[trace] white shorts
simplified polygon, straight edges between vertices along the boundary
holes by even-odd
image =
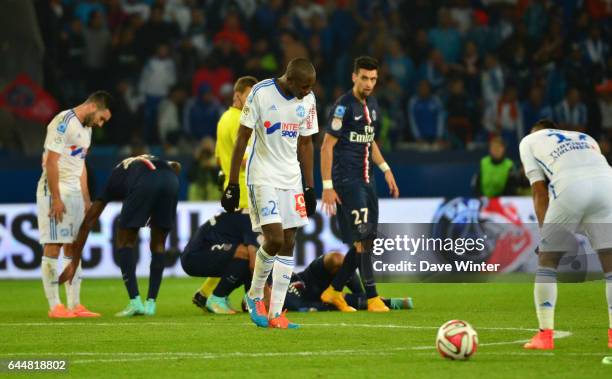
[[[62,201],[64,202],[66,213],[64,213],[62,222],[58,223],[49,217],[49,213],[51,202],[51,196],[47,196],[38,194],[37,199],[38,226],[39,232],[39,240],[41,244],[55,243],[64,244],[73,242],[77,234],[84,217],[84,201],[82,195],[62,195]]]
[[[257,232],[261,232],[261,226],[266,224],[281,223],[284,229],[299,227],[309,224],[303,192],[301,190],[289,189],[280,189],[268,186],[252,185],[248,185],[249,212],[253,231]]]
[[[577,248],[577,243],[574,233],[578,232],[585,234],[594,250],[599,250],[612,248],[612,177],[597,177],[580,181],[567,186],[561,194],[555,198],[554,194],[549,195],[549,203],[541,232],[542,236],[539,249],[544,252],[570,252]]]

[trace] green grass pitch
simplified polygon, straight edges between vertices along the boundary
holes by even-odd
[[[82,319],[57,322],[46,318],[46,303],[40,281],[0,281],[0,360],[29,358],[70,360],[68,373],[22,374],[28,376],[142,378],[169,377],[253,377],[330,378],[335,377],[404,378],[612,378],[612,366],[601,365],[602,358],[612,353],[607,347],[607,317],[603,283],[560,284],[557,314],[557,329],[572,334],[556,341],[556,349],[553,353],[524,351],[521,347],[523,341],[531,337],[536,326],[532,296],[532,283],[429,284],[380,284],[380,292],[387,296],[411,295],[414,299],[416,309],[385,314],[324,312],[316,313],[290,313],[290,319],[301,324],[300,330],[276,330],[260,329],[249,323],[247,315],[219,316],[205,313],[191,304],[191,296],[200,284],[200,280],[167,278],[162,283],[157,316],[120,319],[112,316],[128,303],[121,280],[84,280],[82,292],[82,301],[93,310],[104,313],[101,319]],[[446,321],[454,318],[468,320],[479,333],[480,345],[474,357],[465,363],[443,360],[433,348],[437,327]],[[237,306],[241,293],[237,290],[232,299]],[[141,291],[146,288],[146,280],[140,280]],[[0,376],[15,376],[4,372]]]

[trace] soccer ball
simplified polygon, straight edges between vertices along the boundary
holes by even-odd
[[[438,331],[436,341],[436,347],[438,351],[444,358],[448,358],[454,360],[466,360],[476,352],[478,344],[478,337],[476,332],[470,324],[465,321],[459,320],[451,320],[442,325]]]

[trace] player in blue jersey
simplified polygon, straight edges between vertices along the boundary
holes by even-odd
[[[377,293],[371,260],[372,243],[377,234],[378,214],[378,202],[372,172],[372,163],[376,164],[383,172],[391,194],[396,199],[400,194],[390,167],[385,161],[375,141],[375,134],[380,125],[381,113],[375,98],[371,95],[377,82],[378,63],[374,58],[363,56],[355,59],[352,79],[354,84],[352,89],[337,100],[330,116],[321,150],[321,170],[323,182],[323,208],[330,216],[336,213],[343,241],[351,246],[341,267],[331,284],[321,295],[321,301],[335,305],[340,311],[351,312],[356,310],[347,304],[341,290],[358,266],[368,299],[368,311],[385,312],[389,310]]]
[[[302,271],[292,275],[291,281],[285,302],[285,308],[291,311],[332,311],[337,309],[335,306],[321,302],[320,297],[324,290],[328,287],[343,264],[344,256],[338,252],[331,252],[320,256],[314,260]],[[348,304],[356,309],[367,309],[367,297],[362,287],[359,275],[354,271],[345,286],[352,292],[344,294],[345,299]],[[393,309],[413,309],[412,299],[409,296],[404,298],[398,298],[382,299],[385,305]]]
[[[250,218],[243,213],[233,212],[235,213],[221,213],[214,216],[200,227],[192,236],[181,255],[181,264],[184,270],[188,275],[196,277],[220,277],[221,279],[210,296],[205,301],[199,290],[195,295],[193,301],[196,305],[218,314],[232,314],[237,313],[229,306],[227,298],[232,291],[244,283],[246,292],[250,287],[252,277],[251,273],[255,263],[255,253],[259,247],[258,234],[252,231]]]
[[[90,231],[99,218],[107,204],[112,201],[122,201],[123,205],[119,219],[119,226],[115,241],[123,278],[130,300],[129,305],[115,316],[124,317],[139,315],[155,315],[156,301],[163,275],[165,244],[166,238],[175,221],[179,187],[178,175],[181,166],[178,162],[166,161],[150,155],[142,155],[125,159],[114,168],[102,194],[92,205],[86,214],[74,243],[75,254],[72,261],[61,275],[60,282],[71,280],[77,267],[86,241]],[[144,306],[140,298],[136,278],[136,264],[134,250],[138,240],[139,228],[150,225],[151,231],[150,247],[151,251],[151,258],[148,297]]]

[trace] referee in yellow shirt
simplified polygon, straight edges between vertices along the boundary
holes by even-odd
[[[242,109],[253,86],[257,83],[257,79],[252,76],[239,77],[234,86],[233,101],[231,106],[227,109],[218,121],[217,130],[217,137],[215,153],[219,165],[225,177],[223,188],[227,187],[229,180],[229,176],[233,151],[238,132],[240,125],[240,117]],[[194,296],[192,300],[195,305],[203,309],[206,309],[206,302],[219,282],[221,278],[207,278],[199,290]],[[246,162],[246,156],[242,164],[239,176],[240,194],[239,208],[242,210],[248,210],[248,193],[246,185],[246,176],[245,172]],[[245,212],[245,217],[249,217],[248,212]]]

